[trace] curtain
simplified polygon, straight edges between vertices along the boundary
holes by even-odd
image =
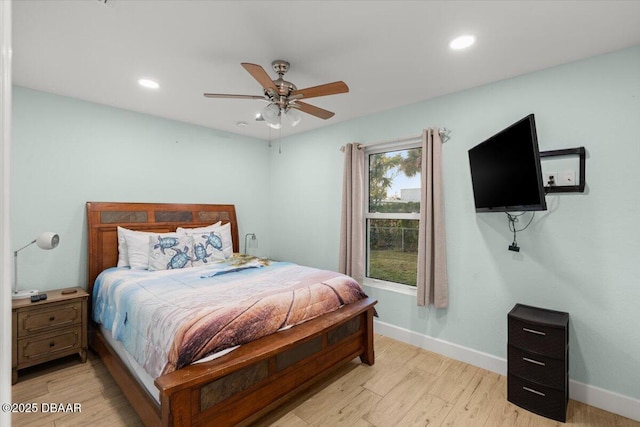
[[[364,152],[356,142],[345,145],[344,173],[343,182],[342,208],[339,259],[339,271],[352,277],[362,284],[364,276],[364,199],[365,159]]]
[[[448,289],[446,259],[444,213],[442,187],[442,141],[438,129],[425,129],[422,136],[421,204],[419,226],[417,284],[417,303],[420,307],[432,304],[437,308],[443,308],[448,306]]]

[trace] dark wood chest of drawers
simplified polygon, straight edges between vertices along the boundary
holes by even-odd
[[[569,354],[568,313],[517,304],[508,314],[508,384],[507,397],[510,402],[537,414],[556,420],[565,422],[569,391],[568,361]]]

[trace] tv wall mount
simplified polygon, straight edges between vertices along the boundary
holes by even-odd
[[[566,156],[570,156],[575,155],[579,156],[579,181],[578,185],[568,186],[544,186],[546,194],[552,193],[571,192],[584,192],[586,181],[585,169],[586,165],[586,151],[584,147],[578,147],[576,148],[562,149],[556,150],[544,151],[540,152],[540,158]]]

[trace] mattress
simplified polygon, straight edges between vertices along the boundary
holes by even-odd
[[[159,390],[155,387],[154,380],[134,358],[125,349],[121,341],[116,340],[112,335],[111,332],[102,325],[99,325],[99,330],[104,338],[117,354],[128,370],[135,378],[146,390],[156,403],[160,404],[160,399]]]
[[[154,383],[155,379],[148,374],[144,369],[124,347],[122,343],[114,338],[109,330],[102,325],[99,325],[99,329],[102,335],[117,354],[128,370],[134,377],[146,390],[151,397],[160,405],[160,397],[159,392]],[[213,354],[194,362],[194,364],[206,362],[220,357],[233,351],[240,346],[235,346]]]

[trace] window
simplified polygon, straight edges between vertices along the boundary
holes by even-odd
[[[367,150],[368,163],[367,180],[368,205],[365,211],[366,241],[366,277],[383,281],[415,288],[417,277],[417,262],[420,197],[421,149],[418,142],[403,148]]]

